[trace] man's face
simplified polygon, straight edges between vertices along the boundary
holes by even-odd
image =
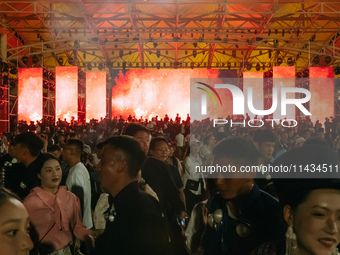
[[[158,141],[157,143],[156,141],[155,148],[151,150],[150,151],[151,155],[155,158],[162,161],[166,161],[167,158],[169,154],[169,150],[168,145],[166,142],[162,141]]]
[[[251,190],[253,186],[253,176],[246,173],[237,176],[227,173],[222,173],[215,181],[216,187],[220,194],[222,198],[226,200],[230,200],[243,197],[248,194]],[[246,165],[241,162],[228,158],[214,158],[214,165],[218,164],[220,166],[228,166],[230,163],[230,166],[235,166],[238,171],[242,165]],[[239,178],[240,177],[246,177],[244,178]],[[233,177],[238,177],[236,178],[232,178]],[[231,178],[228,178],[230,176]]]
[[[257,148],[260,155],[260,157],[264,158],[265,159],[271,159],[275,148],[275,143],[273,142],[264,142],[260,144],[257,143]]]
[[[63,149],[62,151],[62,155],[63,159],[66,163],[70,163],[69,162],[73,155],[75,155],[75,153],[80,153],[77,148],[73,145],[70,145],[66,144]]]
[[[111,146],[105,145],[103,148],[101,156],[102,156],[102,158],[97,167],[97,170],[99,174],[101,188],[106,192],[110,193],[111,188],[117,183],[119,179],[118,180],[117,169],[119,168],[121,161],[118,161],[116,155],[117,152],[115,148]]]
[[[150,137],[148,133],[144,131],[138,131],[134,136],[139,143],[142,149],[146,155],[148,155],[147,154],[149,150],[150,141]]]

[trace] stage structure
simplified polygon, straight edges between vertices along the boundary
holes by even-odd
[[[0,92],[0,115],[1,131],[5,131],[8,127],[8,120],[16,124],[17,114],[16,108],[19,108],[19,120],[40,120],[41,116],[48,117],[54,117],[71,121],[73,116],[75,120],[89,120],[93,118],[98,119],[105,116],[107,104],[107,99],[105,91],[109,86],[105,86],[106,82],[105,73],[89,73],[79,72],[77,67],[56,67],[56,92],[54,96],[54,75],[45,69],[39,68],[19,69],[18,87],[15,80],[7,78],[8,70],[2,69]],[[158,115],[159,119],[163,118],[166,113],[173,119],[178,112],[184,120],[189,110],[189,94],[190,78],[207,78],[207,83],[211,85],[208,80],[223,79],[224,70],[214,69],[198,69],[188,70],[178,69],[154,70],[132,70],[126,71],[125,75],[121,72],[117,74],[115,80],[108,85],[116,84],[112,91],[112,108],[114,117],[119,114],[126,115],[130,114],[138,118],[142,116],[149,119]],[[312,96],[309,107],[305,106],[312,114],[312,120],[323,122],[326,117],[334,116],[334,96],[339,93],[334,94],[333,68],[315,67],[310,67],[310,79],[306,72],[305,83],[309,85]],[[258,72],[243,72],[243,88],[252,87],[254,91],[253,96],[254,108],[259,109],[266,109],[270,109],[272,105],[267,105],[266,97],[272,97],[270,82],[279,87],[302,87],[295,79],[295,72],[294,67],[273,67],[274,78],[270,78],[271,74]],[[232,113],[232,99],[227,90],[220,94],[223,104],[222,112],[218,112],[217,106],[213,106],[209,111],[215,111],[216,116],[224,118]],[[287,118],[295,120],[295,106],[288,114]],[[13,93],[8,93],[9,88],[13,92],[18,88],[19,98]],[[32,102],[37,103],[32,110],[28,110]],[[56,108],[54,108],[54,100],[56,100]],[[280,100],[278,100],[278,109],[280,106]],[[29,90],[26,84],[30,84]],[[269,96],[266,91],[270,91]],[[85,105],[86,97],[88,101]]]
[[[56,69],[56,122],[59,118],[62,120],[66,119],[69,123],[71,121],[72,117],[76,120],[78,120],[78,67],[71,67],[57,66]]]
[[[286,87],[295,87],[295,67],[293,66],[274,66],[273,69],[273,88],[277,88],[278,105],[277,106],[276,110],[273,114],[273,119],[284,119],[285,117],[288,119],[295,119],[296,114],[295,113],[295,106],[293,105],[287,105],[286,109],[287,109],[286,115],[284,117],[281,113],[281,88]],[[295,95],[292,93],[287,93],[287,99],[295,98]],[[272,92],[272,97],[273,95],[273,90]]]
[[[310,67],[309,70],[310,77],[309,86],[310,91],[312,96],[310,102],[310,111],[312,114],[311,119],[314,124],[318,119],[322,123],[324,123],[326,116],[327,118],[334,117],[335,112],[334,105],[334,72],[332,67]]]
[[[91,119],[95,119],[100,120],[100,118],[105,118],[106,114],[106,72],[87,72],[86,75],[86,122],[90,122]]]
[[[55,97],[56,99],[55,90],[55,74],[52,72],[44,68],[43,71],[43,117],[47,119],[51,119],[54,123],[55,119]]]
[[[25,121],[29,124],[31,120],[35,122],[41,120],[43,115],[43,68],[20,68],[18,74],[18,119]]]
[[[252,100],[254,108],[258,110],[263,110],[264,108],[264,97],[263,72],[244,72],[243,75],[243,88],[245,99],[249,98],[248,97],[248,89],[251,87],[253,91],[253,96]],[[250,117],[252,119],[256,116],[250,112],[248,108],[247,100],[245,100],[245,111]]]
[[[9,95],[8,76],[8,67],[7,70],[1,67],[0,68],[0,132],[6,132],[9,127]]]

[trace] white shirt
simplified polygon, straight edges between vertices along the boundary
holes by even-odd
[[[179,147],[183,147],[184,145],[184,135],[181,133],[180,133],[176,135],[175,139],[176,141],[176,145]]]
[[[199,156],[196,158],[190,154],[190,155],[185,158],[184,162],[185,170],[185,174],[183,178],[183,183],[185,188],[186,184],[186,183],[188,179],[199,182],[198,189],[196,191],[190,190],[193,194],[197,195],[201,195],[201,181],[200,183],[199,181],[201,177],[203,182],[203,186],[204,190],[206,188],[205,179],[204,179],[202,174],[200,173],[196,173],[195,168],[196,170],[196,166],[202,166],[202,160],[200,156]]]
[[[68,189],[72,192],[72,187],[77,186],[82,187],[84,192],[83,218],[83,222],[87,229],[89,229],[93,227],[91,212],[91,188],[90,177],[88,171],[84,165],[83,163],[79,162],[71,168],[70,168],[68,176],[66,180],[66,185]]]

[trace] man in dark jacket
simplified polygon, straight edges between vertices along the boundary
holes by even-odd
[[[259,189],[254,180],[256,173],[240,173],[246,167],[257,166],[258,153],[253,143],[243,138],[238,137],[226,139],[217,144],[214,149],[214,164],[218,165],[222,168],[224,166],[230,166],[237,170],[233,173],[225,173],[219,174],[215,180],[216,187],[219,192],[213,198],[209,209],[208,224],[203,237],[203,244],[204,254],[245,255],[250,254],[255,247],[263,243],[279,239],[284,232],[279,219],[280,206],[277,200],[267,193]]]
[[[44,143],[42,139],[32,132],[24,132],[16,136],[11,146],[10,155],[14,158],[16,158],[17,162],[23,164],[24,167],[15,166],[11,169],[15,172],[12,173],[13,179],[9,188],[21,198],[23,199],[29,194],[30,190],[38,185],[38,180],[36,177],[36,171],[40,170],[42,166],[41,153],[42,148],[43,150]]]
[[[160,205],[156,199],[149,195],[139,190],[137,178],[137,173],[141,168],[146,158],[145,154],[141,149],[139,143],[131,138],[122,136],[124,137],[112,137],[105,141],[102,153],[102,159],[98,166],[102,189],[111,195],[111,202],[113,204],[107,213],[107,222],[105,232],[96,241],[96,246],[94,252],[95,255],[118,254],[133,254],[158,255],[165,254],[168,248],[169,239],[164,216],[161,211]]]

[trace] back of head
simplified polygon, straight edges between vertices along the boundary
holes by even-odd
[[[298,205],[303,202],[310,192],[315,189],[340,189],[340,179],[336,178],[328,178],[325,173],[306,172],[299,176],[300,178],[291,179],[281,178],[274,179],[274,183],[281,203],[290,205],[293,209]],[[315,167],[320,166],[327,166],[328,170],[331,165],[334,170],[338,164],[338,160],[336,155],[329,146],[314,144],[309,145],[303,145],[303,146],[289,151],[281,156],[274,162],[275,166],[297,166],[299,170],[301,165],[301,169],[310,168],[313,164]],[[312,178],[320,174],[327,177],[322,178]]]
[[[27,148],[32,157],[37,157],[40,153],[44,146],[44,144],[43,140],[34,133],[32,132],[24,132],[15,137],[14,144],[19,144],[22,146]]]
[[[253,141],[258,143],[261,144],[265,142],[271,142],[275,143],[276,139],[276,137],[273,131],[269,129],[258,129],[254,132],[253,137]]]
[[[48,150],[49,152],[60,151],[61,151],[61,149],[59,145],[53,145],[49,147]]]
[[[138,123],[133,123],[129,125],[128,125],[125,131],[125,135],[130,136],[135,136],[136,133],[140,131],[143,131],[148,133],[149,135],[149,130],[144,126]]]
[[[146,155],[145,154],[141,148],[139,143],[131,137],[127,136],[117,136],[109,138],[105,141],[104,142],[104,146],[110,146],[114,148],[123,152],[128,168],[128,173],[130,177],[131,178],[135,178],[137,176],[138,172],[142,167],[146,159]]]
[[[228,138],[224,139],[217,144],[214,148],[213,153],[215,157],[222,158],[230,158],[236,160],[241,160],[247,164],[252,165],[257,165],[258,163],[258,152],[254,144],[249,140],[245,138],[237,137],[231,137],[233,138]]]
[[[102,142],[100,142],[96,144],[96,148],[99,150],[103,150],[102,149],[104,145],[104,143]]]

